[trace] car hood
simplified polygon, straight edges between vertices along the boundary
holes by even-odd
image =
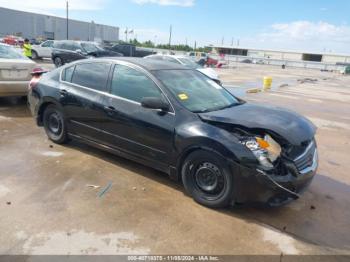
[[[197,70],[204,74],[210,78],[212,79],[219,80],[218,73],[217,75],[216,71],[210,68],[198,68]]]
[[[292,144],[295,145],[300,145],[302,142],[310,140],[314,137],[317,128],[306,118],[294,112],[284,109],[276,107],[258,105],[247,103],[243,104],[222,110],[205,113],[199,113],[200,118],[205,121],[212,122],[216,122],[236,125],[245,127],[251,129],[263,129],[267,131],[271,131],[281,136]]]

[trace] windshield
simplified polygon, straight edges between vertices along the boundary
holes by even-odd
[[[236,98],[223,88],[212,80],[195,70],[161,70],[154,72],[155,76],[165,85],[181,104],[185,106],[189,110],[195,113],[215,111],[230,107],[231,107],[240,103]]]
[[[28,59],[20,53],[20,50],[16,50],[12,47],[4,45],[0,45],[0,58],[7,59]]]
[[[96,52],[102,50],[101,48],[94,44],[90,43],[83,43],[81,44],[84,49],[87,53],[91,53]]]
[[[181,63],[189,68],[195,69],[202,68],[202,66],[201,66],[195,62],[189,59],[185,58],[178,58],[178,59]]]

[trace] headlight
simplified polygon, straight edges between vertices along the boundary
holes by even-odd
[[[248,149],[250,149],[257,159],[261,165],[267,168],[273,168],[273,162],[279,157],[281,152],[281,148],[278,143],[274,140],[273,140],[271,136],[267,135],[266,134],[264,138],[256,137],[248,138],[240,142],[245,145]]]

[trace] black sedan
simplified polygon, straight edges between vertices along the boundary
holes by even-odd
[[[308,186],[315,175],[318,163],[314,125],[305,118],[291,111],[275,107],[250,104],[234,96],[200,72],[172,63],[134,58],[110,58],[79,61],[54,70],[42,76],[40,80],[31,85],[28,99],[31,111],[38,125],[44,127],[49,139],[60,144],[65,143],[71,139],[78,139],[89,144],[152,167],[167,173],[171,178],[182,181],[187,192],[198,202],[209,207],[223,207],[231,204],[247,202],[263,202],[272,205],[279,205],[298,198],[300,193]]]
[[[111,50],[107,50],[100,47],[97,43],[85,41],[61,40],[63,41],[55,41],[52,51],[51,56],[52,60],[56,67],[59,67],[67,63],[78,60],[83,59],[89,58],[104,57],[116,57],[123,56],[121,53],[115,52]]]

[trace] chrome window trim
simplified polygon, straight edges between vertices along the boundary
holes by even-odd
[[[304,157],[305,155],[309,153],[310,150],[315,144],[313,140],[307,147],[303,153],[294,159],[294,161],[297,161]]]
[[[104,63],[108,63],[112,65],[111,66],[119,64],[122,65],[141,71],[147,75],[160,90],[163,95],[168,101],[171,107],[172,111],[170,112],[171,111],[166,112],[167,114],[176,115],[175,110],[167,95],[165,93],[159,86],[156,82],[156,78],[152,75],[146,70],[141,67],[131,63],[129,63],[125,61],[111,61],[100,60],[96,61],[91,61],[74,63],[74,64],[67,66],[63,66],[65,67],[61,69],[59,79],[59,83],[63,83],[95,92],[99,94],[109,96],[109,97],[118,99],[135,104],[141,106],[141,103],[125,98],[115,95],[111,94],[108,89],[108,87],[107,86],[107,91],[101,91],[97,90],[70,82],[69,82],[62,80],[63,69],[64,70],[65,70],[70,67],[76,66],[82,64],[90,64],[96,62]],[[148,110],[163,112],[162,110],[158,109],[150,109]],[[115,66],[113,69],[114,70]]]
[[[301,174],[304,175],[310,172],[312,172],[316,171],[318,164],[318,154],[317,149],[315,149],[313,157],[313,162],[311,166],[304,169],[298,172]]]

